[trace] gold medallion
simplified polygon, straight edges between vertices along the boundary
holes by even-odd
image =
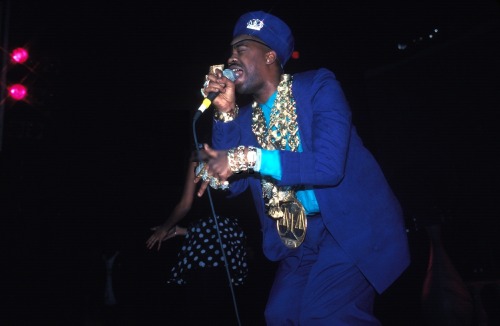
[[[280,207],[284,215],[276,221],[278,233],[283,243],[290,248],[296,248],[300,246],[305,238],[307,226],[307,218],[305,212],[305,210],[298,200],[293,200],[295,201],[281,203]]]

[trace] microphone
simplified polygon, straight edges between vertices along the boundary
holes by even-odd
[[[193,120],[197,120],[206,109],[210,106],[212,102],[219,94],[219,92],[209,92],[207,96],[203,101],[201,105],[198,109],[194,116]],[[236,78],[236,76],[234,72],[230,69],[226,69],[224,70],[223,71],[223,75],[227,78],[233,82]]]

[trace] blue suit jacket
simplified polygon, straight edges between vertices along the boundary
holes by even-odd
[[[312,185],[314,190],[325,226],[379,293],[383,291],[400,276],[410,263],[410,257],[407,236],[401,207],[398,200],[389,186],[379,165],[373,156],[364,146],[351,120],[351,112],[342,90],[333,73],[326,69],[317,69],[293,75],[292,93],[296,101],[297,117],[303,152],[280,151],[282,179],[277,185]],[[266,215],[259,176],[258,174],[236,175],[231,181],[230,189],[231,197],[241,193],[250,186],[261,224],[263,235],[263,251],[269,260],[280,260],[286,257],[292,250],[283,245],[277,234],[275,220]],[[248,105],[241,108],[238,116],[234,121],[226,123],[214,120],[213,129],[213,147],[217,149],[227,149],[240,145],[251,145],[260,147],[251,129],[252,106]]]

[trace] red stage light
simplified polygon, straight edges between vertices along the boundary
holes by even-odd
[[[300,56],[299,51],[293,51],[292,56],[293,59],[299,59]]]
[[[20,84],[15,84],[9,87],[8,88],[8,92],[9,96],[16,100],[21,100],[25,98],[27,94],[27,90],[26,87]]]
[[[29,56],[27,50],[23,48],[15,48],[11,53],[11,59],[14,63],[18,63],[20,64],[26,62]]]

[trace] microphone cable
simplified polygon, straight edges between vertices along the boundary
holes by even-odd
[[[210,190],[210,186],[207,186],[206,190],[205,190],[208,194],[209,201],[212,213],[215,223],[221,251],[224,259],[225,268],[227,276],[229,283],[229,287],[231,291],[232,299],[236,317],[239,325],[240,326],[242,325],[240,320],[238,307],[237,305],[235,293],[232,281],[231,280],[231,276],[229,268],[229,264],[227,258],[226,253],[224,249],[221,235],[219,227],[219,216],[215,212],[214,204],[212,198]],[[197,153],[197,157],[199,158],[200,149],[197,138],[196,127],[196,122],[199,115],[195,115],[192,126],[193,132],[193,137]]]

